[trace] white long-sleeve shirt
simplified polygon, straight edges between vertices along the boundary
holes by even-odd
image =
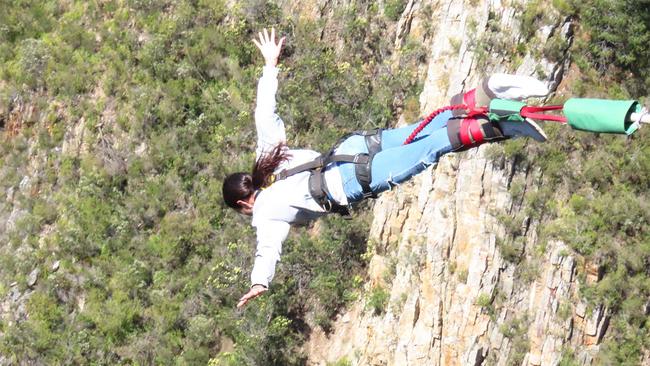
[[[280,259],[282,244],[287,237],[291,224],[302,224],[327,214],[314,200],[310,194],[308,184],[309,172],[303,172],[274,183],[261,191],[257,196],[253,206],[252,225],[256,228],[257,246],[254,265],[251,275],[252,285],[258,284],[267,286],[274,276],[276,264]],[[256,160],[282,142],[287,142],[284,124],[280,117],[275,113],[276,103],[275,97],[278,85],[277,75],[279,70],[275,67],[265,66],[258,84],[255,117],[257,135]],[[334,199],[341,204],[347,204],[339,169],[335,167],[325,171],[326,183]],[[312,160],[321,154],[311,150],[299,150],[289,149],[290,159],[279,166],[276,172],[299,165]]]

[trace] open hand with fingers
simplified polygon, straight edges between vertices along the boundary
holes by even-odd
[[[237,305],[237,308],[242,308],[249,301],[259,296],[268,290],[267,288],[261,285],[255,285],[250,288],[250,289],[239,301]]]
[[[253,39],[253,41],[260,50],[265,60],[266,66],[276,66],[281,50],[285,37],[280,38],[280,39],[276,44],[275,33],[275,29],[271,28],[270,35],[267,29],[263,29],[263,31],[259,33],[259,40]]]

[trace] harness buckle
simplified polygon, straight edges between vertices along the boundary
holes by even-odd
[[[360,153],[362,154],[356,154],[354,157],[353,163],[358,164],[367,164],[369,161],[369,155],[364,153]]]
[[[322,205],[323,209],[328,212],[331,212],[333,207],[332,206],[332,202],[328,199],[324,200],[323,199]]]

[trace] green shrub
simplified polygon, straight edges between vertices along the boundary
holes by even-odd
[[[21,42],[18,52],[18,62],[14,77],[32,88],[40,87],[44,85],[44,76],[51,56],[47,46],[42,40],[34,39],[27,39]]]
[[[385,311],[390,297],[390,293],[386,289],[381,286],[376,286],[371,290],[366,303],[366,309],[371,310],[374,315],[382,315]]]
[[[644,94],[648,81],[644,75],[650,66],[647,48],[643,46],[650,38],[650,33],[647,27],[649,17],[647,8],[637,2],[629,0],[620,1],[606,0],[600,0],[581,3],[579,9],[581,20],[590,36],[589,42],[584,42],[579,45],[584,51],[590,62],[600,73],[616,73],[617,79],[635,95]],[[603,17],[601,11],[605,9],[610,9],[609,16]],[[636,77],[631,78],[622,76],[626,73],[630,73]]]
[[[393,21],[398,21],[406,7],[408,1],[404,0],[387,0],[384,6],[384,13],[387,18]]]
[[[523,361],[530,348],[530,343],[528,338],[529,322],[528,318],[525,315],[524,317],[511,319],[502,324],[499,329],[504,336],[510,340],[511,344],[511,349],[508,356],[507,363],[509,365],[520,365]]]
[[[542,1],[538,0],[534,0],[526,3],[520,18],[520,29],[523,39],[530,40],[535,34],[537,30],[541,20],[545,13],[545,5]]]
[[[485,293],[481,293],[475,300],[475,305],[476,305],[480,307],[487,307],[491,305],[492,301],[491,296]]]

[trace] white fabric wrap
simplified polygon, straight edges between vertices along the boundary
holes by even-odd
[[[488,86],[498,99],[521,100],[532,97],[543,97],[548,95],[549,91],[546,85],[542,82],[530,76],[503,74],[493,74],[488,81]]]

